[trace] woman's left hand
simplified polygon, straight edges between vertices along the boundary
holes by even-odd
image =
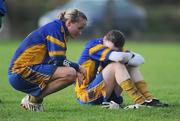
[[[87,73],[86,69],[81,66],[80,65],[79,70],[77,73],[77,77],[80,85],[82,84],[84,79],[86,78],[87,74]]]

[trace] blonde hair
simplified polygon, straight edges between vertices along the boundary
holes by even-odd
[[[58,15],[58,18],[63,21],[66,21],[70,19],[72,22],[78,22],[80,17],[81,17],[86,20],[87,20],[87,18],[85,14],[77,9],[69,9],[67,10],[66,10],[62,12]]]

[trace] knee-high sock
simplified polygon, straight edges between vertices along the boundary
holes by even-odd
[[[143,96],[137,89],[134,84],[131,80],[126,80],[122,82],[121,81],[120,85],[123,90],[127,92],[130,97],[131,98],[132,98],[134,102],[140,104],[144,103],[145,100]]]
[[[149,91],[147,87],[147,85],[144,80],[140,81],[139,81],[135,83],[135,85],[139,92],[144,96],[146,100],[150,100],[154,98],[154,97]]]

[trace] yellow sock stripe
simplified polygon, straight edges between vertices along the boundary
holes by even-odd
[[[154,97],[149,91],[147,87],[147,83],[146,85],[145,81],[141,80],[143,81],[139,81],[135,83],[136,86],[140,93],[148,100],[150,100],[154,98]]]

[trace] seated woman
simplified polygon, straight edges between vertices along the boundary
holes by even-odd
[[[157,99],[148,91],[147,86],[141,73],[137,67],[144,63],[144,59],[141,55],[128,50],[124,49],[125,40],[124,36],[119,30],[113,30],[109,32],[102,38],[90,40],[86,45],[83,51],[79,60],[79,64],[87,70],[87,76],[82,82],[77,79],[76,84],[75,91],[77,95],[77,98],[80,104],[100,104],[104,102],[113,100],[114,102],[104,103],[109,105],[107,107],[111,108],[111,104],[115,104],[115,102],[121,104],[122,103],[122,99],[121,95],[122,91],[127,92],[129,96],[138,106],[143,105],[147,106],[164,107],[168,105],[162,103]]]

